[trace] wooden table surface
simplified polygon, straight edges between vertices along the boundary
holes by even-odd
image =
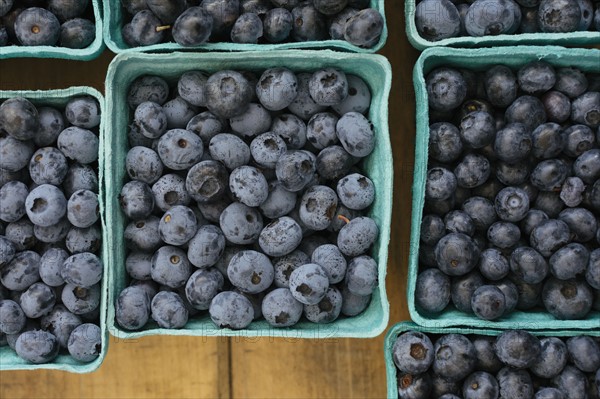
[[[0,372],[0,399],[69,398],[255,398],[386,398],[386,382],[382,335],[375,339],[302,340],[214,338],[149,337],[131,341],[111,339],[108,355],[100,369],[92,374],[78,375],[54,371]],[[383,53],[393,65],[393,84],[390,99],[390,132],[394,156],[394,206],[387,278],[386,283],[391,308],[390,325],[409,318],[405,299],[410,226],[412,174],[414,157],[415,108],[412,84],[412,69],[418,54],[407,41],[404,26],[404,1],[387,1],[386,6],[389,37]],[[107,49],[99,58],[91,62],[29,59],[0,60],[0,89],[41,89],[62,88],[74,85],[89,85],[103,91],[106,68],[114,55]]]

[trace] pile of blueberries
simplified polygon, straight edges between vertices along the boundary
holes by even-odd
[[[62,352],[68,352],[76,361],[89,362],[98,357],[102,349],[100,322],[101,281],[103,273],[103,265],[99,255],[101,243],[101,233],[98,197],[98,128],[100,121],[100,109],[96,98],[84,95],[72,97],[63,109],[47,106],[35,106],[27,99],[20,97],[6,99],[0,106],[0,346],[8,345],[22,358],[32,363],[49,363]]]
[[[480,37],[484,36],[505,35],[542,32],[543,33],[564,33],[582,31],[600,31],[600,3],[590,0],[423,0],[416,5],[415,23],[420,36],[430,41],[437,41],[453,37],[466,36]]]
[[[393,359],[397,369],[398,393],[399,399],[427,399],[431,398],[448,399],[594,399],[600,396],[600,338],[581,335],[563,339],[556,337],[537,337],[522,330],[506,330],[496,337],[479,335],[467,336],[459,334],[431,335],[415,331],[409,331],[399,335],[392,348]]]
[[[90,0],[0,0],[0,47],[9,45],[24,46],[57,46],[75,49],[82,49],[90,46],[95,39],[95,33],[96,29]]]
[[[291,327],[304,316],[313,323],[330,323],[341,315],[354,316],[365,310],[378,283],[377,262],[367,254],[378,237],[378,226],[366,214],[375,197],[374,183],[360,170],[360,161],[374,150],[376,135],[373,124],[365,117],[372,99],[368,85],[359,77],[331,68],[297,74],[286,68],[273,68],[258,72],[225,70],[210,74],[192,70],[181,75],[172,89],[162,77],[146,75],[138,78],[129,87],[128,102],[132,112],[126,170],[131,180],[122,187],[119,198],[122,210],[129,220],[123,238],[130,251],[124,265],[132,280],[116,300],[116,322],[127,331],[144,328],[151,317],[161,328],[183,328],[191,316],[208,314],[220,328],[241,329],[262,317],[273,327]]]
[[[594,309],[600,309],[600,74],[586,74],[574,67],[556,68],[543,61],[534,61],[514,70],[502,65],[495,65],[482,72],[446,67],[435,68],[426,77],[430,114],[429,158],[419,252],[420,273],[417,278],[415,296],[417,308],[429,314],[443,312],[451,301],[457,310],[489,321],[508,316],[514,309],[538,311],[541,306],[557,319],[583,319]]]
[[[380,12],[370,7],[371,0],[121,0],[123,7],[132,18],[122,27],[122,35],[127,44],[134,47],[174,41],[183,46],[196,46],[206,42],[228,42],[249,44],[318,41],[329,40],[344,40],[358,47],[371,48],[379,42],[384,25],[384,20]]]

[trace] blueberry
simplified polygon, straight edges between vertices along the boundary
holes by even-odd
[[[32,179],[37,185],[45,184],[60,185],[66,177],[69,166],[65,157],[58,149],[51,147],[45,147],[37,150],[33,155],[29,163],[29,172]]]
[[[541,99],[544,106],[548,122],[564,123],[569,117],[571,112],[571,103],[568,97],[564,94],[555,90],[551,90],[542,95]]]
[[[493,141],[496,131],[494,118],[490,113],[483,111],[476,111],[468,114],[461,119],[460,126],[460,137],[465,144],[472,148],[483,148]]]
[[[126,246],[131,249],[134,250],[153,252],[161,246],[163,242],[159,232],[159,226],[160,220],[155,216],[149,216],[148,218],[130,222],[126,227],[123,236]]]
[[[431,268],[423,271],[417,277],[415,291],[415,300],[418,307],[427,312],[434,313],[438,313],[445,309],[449,302],[451,297],[450,282],[450,278],[439,270],[435,268]],[[435,296],[431,294],[435,292]]]
[[[155,295],[151,302],[151,311],[152,319],[156,321],[159,327],[169,329],[179,329],[185,326],[188,320],[188,311],[182,299],[177,293],[168,291],[161,291]]]
[[[520,369],[528,368],[535,364],[540,356],[541,348],[540,342],[536,337],[529,333],[521,330],[510,330],[502,333],[498,336],[495,344],[496,352],[500,360],[506,365]]]
[[[311,255],[311,262],[306,261],[305,263],[313,263],[322,266],[326,271],[331,284],[335,284],[341,282],[346,275],[347,265],[346,259],[344,257],[337,246],[330,244],[325,244],[316,248]],[[364,256],[353,259],[353,262],[358,263],[369,263],[374,260],[367,256]],[[375,280],[377,277],[377,266],[375,262]]]
[[[246,250],[237,254],[232,258],[228,267],[227,272],[230,282],[242,291],[253,294],[265,291],[272,283],[274,278],[274,270],[271,261],[262,253],[250,250]]]
[[[438,242],[435,247],[435,255],[437,266],[445,273],[450,276],[458,276],[466,274],[476,266],[479,258],[480,250],[469,236],[461,233],[449,233]]]
[[[0,168],[9,172],[16,172],[26,167],[28,164],[34,152],[33,144],[29,141],[22,141],[11,136],[5,136],[0,134]]]
[[[369,48],[375,46],[380,39],[385,23],[384,19],[380,12],[372,8],[366,8],[349,18],[345,26],[344,35],[344,39],[350,43],[363,48]]]
[[[293,20],[291,12],[284,8],[273,8],[266,13],[263,20],[264,38],[271,43],[279,43],[287,40],[293,28]]]
[[[289,287],[294,298],[305,305],[314,305],[320,302],[326,295],[329,284],[329,279],[326,270],[320,266],[315,264],[306,264],[299,267],[292,272],[289,279]]]
[[[186,282],[192,273],[192,268],[185,252],[179,248],[171,246],[163,246],[156,251],[152,259],[151,275],[153,280],[160,284],[166,285],[171,288],[179,288],[185,285]]]
[[[560,193],[556,192],[548,191],[546,192],[539,192],[536,198],[534,203],[533,208],[539,210],[543,212],[548,216],[552,218],[556,218],[564,208],[564,203],[560,197]]]
[[[59,345],[63,348],[67,348],[69,338],[73,330],[78,326],[82,324],[82,321],[80,317],[72,313],[63,305],[56,305],[51,312],[40,319],[40,325],[42,329],[51,333],[57,338]]]
[[[55,144],[57,138],[61,131],[66,127],[63,115],[57,109],[50,107],[40,107],[37,109],[39,121],[39,126],[36,134],[33,138],[35,144],[39,147],[49,146]]]
[[[460,32],[460,28],[461,22],[459,13],[454,3],[449,0],[435,1],[437,0],[424,0],[417,4],[415,15],[415,22],[419,35],[429,41],[437,41],[458,36]]]
[[[65,106],[65,117],[72,125],[86,129],[90,129],[99,126],[101,118],[100,113],[100,106],[97,99],[91,96],[81,96],[70,99]]]
[[[529,373],[524,370],[520,370],[509,367],[504,367],[497,373],[496,377],[499,387],[500,398],[525,399],[529,399],[533,397],[534,393],[534,389],[533,382]]]
[[[278,179],[282,184],[284,188],[290,191],[297,192],[305,188],[312,178],[316,170],[316,157],[310,152],[303,150],[298,150],[294,151],[288,151],[281,155],[276,165],[276,174]]]
[[[495,344],[495,338],[487,336],[475,336],[472,340],[473,346],[474,344],[477,359],[475,369],[488,372],[489,373],[496,373],[502,368],[502,364],[496,354],[494,346]]]
[[[545,123],[536,127],[531,134],[532,146],[531,153],[536,157],[540,159],[548,159],[557,157],[561,152],[565,145],[565,136],[562,131],[561,126],[555,123]]]
[[[51,12],[45,9],[36,7],[32,7],[24,10],[17,16],[14,25],[15,34],[20,44],[24,46],[53,46],[57,44],[60,36],[60,23],[56,16]]]
[[[73,126],[67,128],[60,133],[57,139],[57,147],[64,155],[67,158],[83,164],[88,164],[98,160],[99,140],[98,136],[91,131],[83,128]]]
[[[258,239],[263,227],[263,221],[261,215],[255,208],[251,208],[239,202],[234,202],[225,209],[220,216],[220,227],[228,241],[232,243],[241,245],[254,243]]]
[[[62,21],[68,20],[82,15],[90,3],[90,0],[48,0],[48,9]]]
[[[596,180],[600,179],[600,149],[595,148],[587,151],[580,155],[575,161],[573,165],[573,171],[577,177],[578,177],[585,183],[589,184],[593,184]]]
[[[422,219],[421,224],[420,238],[421,242],[427,245],[434,245],[444,236],[446,232],[446,228],[444,222],[442,218],[436,215],[424,215]]]
[[[18,303],[8,299],[0,300],[0,332],[7,334],[17,334],[24,328],[26,321],[26,316]]]
[[[320,151],[316,159],[316,168],[323,179],[330,180],[336,180],[341,178],[348,174],[355,163],[357,159],[352,156],[341,146],[337,145],[332,145]]]
[[[35,252],[27,250],[26,251],[18,252],[8,265],[4,266],[0,271],[0,281],[7,289],[14,291],[22,291],[26,289],[34,283],[40,280],[39,271],[39,265],[41,257]]]
[[[361,255],[367,252],[375,242],[379,234],[379,230],[374,220],[368,217],[357,217],[344,226],[339,232],[337,239],[337,246],[344,255],[352,257]]]
[[[456,277],[452,279],[451,292],[451,299],[454,306],[460,311],[464,313],[473,314],[473,309],[471,303],[473,294],[480,287],[484,285],[484,281],[481,275],[478,271],[475,270],[462,276]]]
[[[357,210],[361,210],[370,206],[374,199],[375,193],[373,182],[367,177],[357,173],[346,176],[337,183],[337,193],[342,203],[350,209]]]
[[[549,259],[550,271],[554,276],[562,280],[568,280],[584,273],[588,264],[590,253],[583,245],[576,243],[571,243],[556,251]]]
[[[37,245],[37,238],[34,234],[34,226],[27,218],[23,217],[17,221],[10,223],[6,226],[5,237],[10,241],[11,241],[17,251],[21,251],[33,248],[36,243]]]
[[[202,310],[208,310],[212,299],[224,288],[224,279],[222,274],[214,268],[199,269],[190,277],[186,284],[185,289],[186,298],[195,309]]]
[[[545,191],[554,191],[560,188],[563,184],[569,173],[568,167],[566,163],[559,159],[549,159],[538,163],[531,173],[530,180],[533,185],[540,190]]]
[[[214,25],[214,21],[210,13],[205,10],[201,7],[191,7],[186,10],[177,14],[179,15],[174,22],[172,30],[173,40],[182,46],[196,46],[205,43],[209,38]]]
[[[541,32],[552,33],[574,32],[578,28],[581,16],[581,10],[577,1],[575,0],[541,0],[538,11],[538,26]]]
[[[278,327],[289,327],[295,325],[301,318],[303,309],[303,305],[294,298],[291,292],[288,288],[277,288],[266,295],[262,303],[262,313],[266,320],[271,326]]]
[[[193,265],[200,268],[205,267],[209,267],[215,265],[223,253],[225,246],[225,237],[219,227],[212,225],[204,225],[199,228],[188,244],[188,259]]]
[[[288,254],[295,250],[302,240],[302,231],[299,225],[290,217],[281,217],[273,221],[264,228],[260,234],[258,242],[262,250],[269,256],[283,256]]]
[[[529,198],[526,192],[521,189],[513,187],[508,187],[501,190],[495,198],[495,208],[499,218],[505,221],[513,222],[517,222],[523,219],[529,210]]]
[[[130,23],[125,24],[122,29],[122,34],[125,41],[128,45],[132,47],[153,45],[164,41],[166,36],[160,20],[148,9],[144,9],[135,13]]]
[[[549,387],[545,387],[540,389],[535,393],[534,399],[565,399],[563,392],[556,388]]]
[[[521,21],[521,12],[517,3],[511,0],[476,0],[470,7],[465,17],[465,27],[469,35],[474,36],[479,36],[509,34],[515,33]],[[488,11],[491,9],[495,10],[492,12]]]
[[[256,168],[249,166],[240,166],[231,172],[229,179],[229,187],[234,199],[244,204],[252,207],[256,207],[263,203],[268,198],[268,184],[263,174]]]
[[[282,257],[273,259],[274,275],[274,283],[277,288],[289,288],[289,279],[293,271],[299,267],[305,264],[311,263],[311,258],[303,252],[299,250],[296,250],[291,253]]]
[[[14,4],[14,0],[2,0],[4,1],[0,2],[0,16],[3,16],[7,14],[13,6]]]
[[[503,65],[497,65],[487,70],[484,76],[484,88],[488,99],[492,105],[502,108],[509,106],[516,98],[518,87],[517,78],[514,74],[511,69]]]
[[[349,112],[358,112],[364,114],[368,111],[371,103],[371,93],[369,87],[363,79],[355,75],[345,75],[348,83],[348,96],[341,103],[333,105],[332,107],[339,115],[343,115]]]
[[[600,367],[600,348],[597,342],[589,336],[580,335],[580,336],[571,337],[566,342],[567,347],[570,359],[579,370],[588,373],[592,373]]]
[[[583,200],[583,194],[585,191],[585,184],[580,178],[575,176],[576,177],[568,177],[565,181],[562,187],[560,194],[560,198],[565,204],[570,207],[577,207]]]
[[[153,184],[162,176],[163,170],[163,165],[157,153],[149,148],[141,146],[135,146],[129,150],[126,157],[126,163],[125,167],[130,178],[141,181],[148,184]]]
[[[99,210],[98,195],[88,190],[77,190],[70,198],[67,203],[67,219],[76,227],[85,228],[94,224],[99,219]]]
[[[91,323],[87,323],[79,326],[74,329],[69,338],[68,345],[68,349],[71,356],[75,359],[81,362],[90,362],[96,359],[100,355],[102,348],[102,336],[100,327]]]
[[[127,330],[137,330],[145,326],[150,317],[150,299],[147,293],[142,288],[135,286],[126,287],[118,296],[115,306],[115,317],[118,325]]]
[[[0,269],[5,266],[15,257],[16,251],[14,244],[5,237],[0,235]]]
[[[594,142],[595,140],[593,131],[586,125],[578,124],[580,125],[573,125],[564,130],[564,134],[566,142],[563,151],[566,155],[576,158],[583,154],[585,152],[593,148]]]
[[[27,331],[19,336],[17,340],[15,349],[18,356],[31,363],[37,364],[48,363],[55,359],[58,355],[60,346],[55,336],[48,332],[44,331]]]
[[[98,284],[88,288],[78,287],[71,284],[66,284],[63,289],[61,297],[62,302],[69,311],[77,315],[82,315],[93,311],[100,306],[101,292],[100,285]]]
[[[429,101],[429,105],[431,109],[439,111],[450,111],[460,106],[466,97],[466,82],[461,73],[457,70],[452,68],[441,67],[429,72],[426,78],[426,84]]]
[[[318,12],[311,2],[303,2],[291,9],[293,22],[291,36],[294,41],[300,42],[325,40],[328,37],[327,32],[326,19],[324,15]]]
[[[541,254],[533,248],[527,247],[519,247],[512,252],[510,260],[511,271],[522,281],[529,284],[536,284],[542,282],[548,274],[549,270],[548,264]]]
[[[528,63],[519,69],[518,74],[518,81],[520,89],[525,92],[531,94],[541,94],[553,88],[556,82],[556,72],[552,66],[546,62],[542,61]]]
[[[432,389],[429,374],[412,375],[412,374],[399,373],[397,376],[398,384],[398,397],[401,399],[424,399],[428,398]]]
[[[496,221],[497,217],[493,203],[484,197],[474,196],[466,200],[462,205],[462,209],[472,220],[476,230],[485,231]]]
[[[95,38],[95,24],[90,20],[82,18],[75,18],[65,22],[61,26],[60,36],[59,40],[60,46],[75,49],[84,49],[91,45]]]
[[[32,223],[44,227],[51,226],[57,224],[66,213],[67,209],[67,202],[61,190],[55,186],[48,184],[43,184],[32,190],[28,195],[25,202],[25,208],[28,216]]]
[[[451,197],[455,190],[457,185],[457,180],[455,175],[450,171],[441,167],[435,167],[428,170],[425,191],[425,198],[433,200],[445,200]]]
[[[432,366],[433,371],[442,377],[459,380],[469,375],[474,369],[476,361],[476,354],[475,349],[471,341],[465,336],[458,334],[449,334],[441,337],[435,342],[434,349],[435,354]]]
[[[506,249],[515,246],[521,238],[521,234],[518,226],[514,224],[509,222],[500,221],[491,225],[487,232],[487,237],[490,243],[495,246],[502,249]]]
[[[587,398],[586,387],[587,389],[587,381],[584,373],[575,367],[567,365],[558,376],[554,377],[552,380],[553,385],[563,392],[567,392],[570,399],[583,399]]]
[[[408,331],[397,337],[392,349],[393,359],[396,366],[402,373],[419,374],[426,372],[432,364],[434,356],[434,347],[429,337],[422,333],[414,331]]]
[[[126,183],[122,188],[119,197],[119,202],[122,210],[129,219],[137,220],[145,218],[150,215],[154,207],[154,197],[151,188],[145,183],[136,180]]]
[[[495,281],[505,278],[510,270],[510,264],[500,251],[494,248],[488,248],[481,253],[479,266],[479,270],[484,277],[490,280]]]
[[[151,280],[151,266],[152,254],[141,252],[130,252],[126,258],[125,263],[125,267],[127,272],[132,278],[140,280]]]
[[[308,83],[308,87],[310,95],[316,104],[323,106],[331,106],[342,103],[347,98],[349,90],[349,86],[346,74],[343,71],[331,68],[326,68],[314,72]]]
[[[266,200],[260,205],[260,209],[263,215],[268,218],[275,219],[288,214],[295,206],[297,197],[295,193],[286,190],[279,181],[276,180],[269,183],[269,193]]]
[[[555,337],[547,337],[540,339],[541,350],[537,360],[530,365],[530,369],[532,373],[539,377],[546,378],[552,378],[559,374],[565,366],[567,362],[567,348],[564,342]]]
[[[454,174],[456,178],[458,186],[465,188],[474,188],[483,184],[489,178],[491,171],[490,163],[486,157],[474,154],[467,154],[457,166],[454,170]]]
[[[235,330],[246,328],[252,322],[254,315],[252,304],[244,295],[230,291],[218,293],[212,300],[209,311],[212,321],[220,328],[227,328]]]
[[[570,230],[567,224],[561,220],[551,219],[542,222],[535,228],[533,230],[530,237],[530,242],[533,248],[539,251],[544,256],[549,257],[554,252],[566,244],[570,241]]]
[[[25,202],[28,195],[29,191],[26,185],[19,181],[9,181],[0,188],[0,220],[10,223],[15,222],[22,218],[26,213]]]
[[[144,75],[135,79],[130,85],[127,97],[127,101],[131,109],[136,109],[138,105],[144,102],[149,101],[162,105],[167,101],[169,94],[169,87],[166,81],[160,77],[152,75]]]
[[[40,124],[39,111],[30,101],[22,97],[16,97],[5,100],[0,106],[0,125],[1,129],[14,138],[20,140],[29,140],[35,137]]]
[[[468,399],[490,399],[497,398],[499,394],[499,388],[498,383],[494,376],[484,371],[476,371],[468,376],[463,383],[463,398]]]
[[[341,312],[343,300],[342,295],[338,289],[334,287],[329,287],[325,296],[320,302],[314,305],[304,305],[304,313],[307,319],[313,323],[324,324],[333,322],[338,318]]]
[[[233,132],[242,137],[253,137],[259,134],[267,132],[270,128],[272,123],[272,117],[270,113],[263,105],[256,103],[250,103],[248,109],[240,115],[234,117],[229,120]]]
[[[227,122],[209,111],[204,111],[192,118],[188,123],[186,127],[186,130],[194,132],[200,136],[206,147],[210,141],[216,134],[224,132]]]
[[[588,80],[582,71],[574,67],[563,67],[556,70],[557,75],[556,82],[554,86],[554,89],[573,99],[583,94],[588,89]]]
[[[356,295],[364,296],[372,294],[373,290],[377,287],[378,279],[378,270],[376,261],[368,256],[362,256],[352,259],[348,265],[345,281],[345,285],[350,292]]]
[[[351,293],[346,287],[342,287],[341,291],[342,299],[342,306],[341,313],[346,316],[352,317],[357,315],[363,312],[369,306],[371,299],[371,295],[365,296],[359,296]]]
[[[69,197],[76,191],[80,189],[86,189],[96,193],[98,193],[98,178],[93,168],[87,165],[75,164],[71,165],[63,182],[64,195]]]
[[[160,238],[167,244],[174,245],[184,245],[196,234],[197,226],[197,221],[194,213],[190,208],[179,205],[171,208],[164,214],[160,220],[159,227]]]
[[[203,161],[194,165],[188,172],[185,183],[185,188],[190,196],[201,204],[211,202],[219,198],[225,193],[229,179],[229,175],[225,167],[220,162],[212,161]],[[168,191],[165,195],[165,200],[169,202],[167,196],[175,198],[180,197],[170,194],[173,191]]]
[[[326,106],[319,105],[313,99],[310,91],[312,78],[312,74],[308,73],[298,73],[296,76],[298,81],[297,96],[288,107],[288,110],[303,120],[308,121],[313,115],[326,110]]]
[[[474,313],[480,318],[486,320],[494,320],[502,316],[506,310],[506,300],[504,294],[498,287],[491,285],[483,285],[475,290],[471,298],[471,306]]]
[[[146,101],[139,104],[135,110],[133,122],[135,126],[143,136],[152,139],[160,138],[167,130],[167,115],[162,106],[154,102]]]
[[[210,111],[216,115],[225,118],[232,118],[245,112],[248,108],[252,98],[253,90],[249,82],[241,73],[228,70],[223,70],[210,76],[205,86],[206,94],[207,106]]]
[[[326,186],[317,185],[309,188],[304,194],[301,200],[299,212],[300,218],[305,225],[311,229],[316,230],[324,230],[328,228],[332,221],[338,204],[338,198],[334,190]]]
[[[278,160],[287,150],[287,146],[284,140],[278,135],[272,132],[269,132],[258,135],[252,142],[250,146],[250,152],[253,158],[258,165],[268,168],[275,168]]]
[[[594,249],[590,254],[589,263],[587,267],[585,275],[586,281],[591,287],[597,290],[600,289],[600,249]]]
[[[546,310],[556,318],[560,320],[574,320],[584,318],[589,312],[592,306],[593,296],[592,290],[583,280],[573,279],[564,281],[551,277],[544,283],[542,294],[542,300]]]
[[[95,255],[88,252],[75,254],[66,259],[61,270],[61,275],[66,283],[82,287],[90,287],[98,283],[102,279],[103,269],[103,265],[100,259]]]
[[[286,68],[274,68],[264,71],[256,86],[256,93],[261,104],[267,109],[271,111],[278,111],[287,107],[297,97],[298,82],[294,73]]]

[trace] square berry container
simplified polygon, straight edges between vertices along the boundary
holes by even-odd
[[[105,47],[102,34],[103,30],[102,8],[100,4],[100,0],[91,0],[91,6],[93,11],[95,27],[95,39],[89,46],[83,49],[76,49],[54,46],[16,46],[16,45],[0,47],[0,59],[11,58],[52,58],[74,60],[86,61],[95,59],[101,54]]]
[[[384,0],[370,0],[370,7],[380,12],[384,19],[384,27],[379,42],[371,48],[362,48],[349,43],[343,40],[335,40],[295,42],[272,44],[246,44],[227,42],[206,43],[198,46],[184,47],[174,42],[162,43],[148,46],[130,47],[124,40],[121,31],[127,13],[122,7],[119,1],[104,1],[104,17],[106,22],[104,26],[104,40],[109,49],[116,53],[129,51],[160,52],[189,50],[198,51],[264,51],[294,49],[333,49],[341,51],[364,53],[375,53],[384,46],[388,35],[387,25],[385,21],[385,13]]]
[[[549,330],[596,329],[600,326],[600,312],[594,309],[583,320],[559,320],[539,307],[529,311],[515,311],[494,321],[487,321],[459,311],[452,304],[439,314],[427,314],[417,309],[415,302],[415,289],[419,266],[420,229],[425,201],[425,189],[428,164],[429,119],[428,100],[425,77],[432,69],[442,66],[462,67],[474,70],[484,71],[495,65],[500,64],[513,68],[518,68],[532,61],[542,60],[556,67],[573,66],[585,72],[597,72],[600,60],[600,50],[592,49],[576,49],[548,46],[544,47],[527,46],[473,49],[432,48],[424,51],[414,67],[413,76],[417,108],[415,164],[413,188],[412,219],[407,294],[408,303],[411,319],[421,326],[439,328],[453,326],[465,326],[481,328]]]
[[[502,330],[479,328],[446,328],[433,326],[429,327],[420,326],[412,322],[399,322],[391,327],[387,332],[384,343],[384,352],[387,380],[387,399],[398,399],[398,394],[397,369],[394,362],[392,351],[395,342],[398,336],[407,331],[416,331],[428,334],[454,334],[473,335],[496,336],[501,334]],[[587,331],[580,330],[566,329],[557,331],[528,331],[532,334],[541,337],[569,337],[581,335],[586,335],[596,337],[600,336],[600,330],[596,329]]]
[[[100,141],[99,150],[98,169],[100,220],[102,231],[102,244],[99,257],[102,259],[104,268],[101,286],[100,319],[100,326],[102,337],[102,349],[98,358],[90,363],[82,363],[75,360],[69,355],[60,354],[53,362],[44,364],[31,364],[22,359],[8,346],[0,346],[0,371],[17,370],[27,370],[48,369],[65,371],[75,373],[89,373],[98,369],[102,363],[108,350],[109,340],[108,330],[106,324],[108,280],[108,264],[109,245],[106,225],[104,193],[105,189],[104,180],[104,166],[105,142],[104,131],[105,119],[103,115],[105,111],[104,98],[96,89],[89,87],[70,87],[65,89],[29,91],[0,91],[0,100],[16,97],[23,97],[29,100],[36,106],[50,106],[63,108],[71,98],[83,95],[89,95],[97,99],[100,106],[102,118],[99,128],[99,135]]]
[[[111,226],[108,239],[113,245],[110,252],[108,325],[110,333],[119,338],[133,338],[152,335],[217,336],[312,338],[326,338],[343,337],[368,338],[376,336],[385,330],[389,317],[389,306],[385,289],[385,281],[390,233],[392,203],[393,161],[388,129],[388,99],[391,86],[391,66],[385,58],[378,55],[352,54],[327,51],[276,51],[272,52],[248,52],[242,57],[235,53],[181,53],[163,54],[127,53],[119,54],[110,64],[106,80],[107,115],[111,115],[107,127],[107,146],[110,150],[105,164],[107,184],[106,198],[107,224]],[[368,308],[360,316],[339,319],[331,324],[314,324],[303,320],[291,328],[273,328],[264,320],[252,322],[248,328],[241,330],[219,329],[211,320],[207,312],[190,320],[183,329],[161,329],[153,321],[139,331],[131,332],[123,329],[115,323],[115,301],[122,289],[128,285],[128,277],[125,268],[126,251],[123,236],[126,220],[120,208],[118,197],[121,188],[126,180],[125,157],[128,150],[127,130],[131,115],[126,99],[129,85],[137,77],[148,74],[159,75],[172,84],[184,71],[201,70],[210,73],[225,69],[259,71],[274,67],[286,67],[297,72],[315,70],[319,68],[332,67],[360,76],[368,85],[372,93],[372,100],[368,118],[374,123],[377,138],[374,152],[364,160],[365,173],[373,180],[375,187],[375,201],[368,216],[374,219],[380,228],[379,236],[371,251],[371,256],[378,262],[379,282]]]
[[[566,33],[544,33],[540,32],[532,33],[528,33],[493,35],[488,35],[480,37],[468,36],[463,36],[444,39],[437,41],[431,41],[424,38],[418,33],[415,20],[416,6],[417,0],[405,0],[406,33],[409,41],[416,49],[421,50],[432,47],[467,47],[472,48],[481,47],[504,46],[541,45],[559,45],[580,46],[600,43],[600,32],[596,31],[581,31]]]

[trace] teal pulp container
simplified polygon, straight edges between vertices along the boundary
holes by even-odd
[[[546,45],[559,45],[580,46],[600,43],[600,32],[596,31],[582,31],[567,33],[532,33],[493,35],[479,37],[467,36],[456,37],[444,39],[437,41],[430,41],[420,36],[417,30],[415,20],[416,4],[416,0],[405,0],[406,33],[410,43],[417,49],[422,50],[432,47],[467,47],[471,48],[499,46]]]
[[[99,368],[105,358],[108,348],[109,338],[106,324],[107,304],[108,275],[109,263],[108,265],[109,244],[106,226],[104,192],[104,156],[105,152],[104,123],[105,118],[104,109],[104,97],[96,90],[90,87],[71,87],[66,89],[35,91],[0,91],[0,101],[15,97],[25,97],[37,106],[50,106],[64,109],[69,99],[83,95],[89,95],[95,97],[100,105],[102,118],[99,130],[100,139],[98,169],[100,217],[102,232],[102,244],[100,256],[103,262],[104,270],[101,286],[100,323],[102,338],[102,349],[98,358],[90,363],[80,363],[67,354],[58,356],[53,362],[44,364],[31,364],[20,358],[12,349],[7,346],[0,347],[0,371],[13,370],[26,370],[49,369],[66,371],[74,373],[87,373],[92,372]]]
[[[127,12],[122,7],[119,1],[104,1],[104,14],[106,22],[104,26],[104,39],[107,46],[115,53],[130,51],[165,52],[190,49],[196,51],[265,51],[295,49],[333,49],[350,52],[373,53],[381,49],[384,45],[387,39],[388,32],[386,23],[379,41],[374,47],[367,49],[353,45],[343,40],[333,40],[283,43],[275,44],[244,44],[225,42],[206,43],[198,46],[190,47],[184,47],[174,42],[131,48],[124,40],[121,31]],[[370,6],[380,12],[385,19],[385,13],[384,0],[371,0]]]
[[[530,311],[520,311],[516,310],[509,315],[494,321],[487,321],[459,311],[452,306],[438,314],[425,314],[416,308],[414,295],[419,265],[419,247],[420,229],[425,199],[425,187],[428,159],[429,124],[428,101],[425,79],[428,72],[437,67],[444,66],[462,67],[482,71],[488,69],[493,65],[502,64],[513,68],[517,68],[531,61],[543,60],[556,67],[576,67],[585,72],[600,72],[600,50],[590,49],[568,49],[560,47],[532,47],[522,46],[479,49],[469,49],[433,48],[425,50],[416,63],[413,75],[417,106],[417,124],[413,194],[411,237],[407,294],[410,314],[413,321],[422,326],[431,327],[466,326],[492,328],[514,328],[559,330],[600,328],[600,312],[592,310],[584,320],[558,320],[541,308],[536,308]]]
[[[398,336],[407,331],[416,331],[428,334],[441,334],[439,335],[451,334],[497,336],[503,332],[501,330],[477,328],[454,328],[426,327],[420,326],[411,322],[402,322],[393,326],[388,332],[385,338],[384,345],[384,351],[387,379],[387,399],[398,399],[397,370],[393,360],[393,356],[392,352],[393,346]],[[533,334],[540,337],[569,337],[581,335],[585,335],[597,337],[600,336],[600,329],[590,330],[591,331],[570,329],[569,330],[551,331],[529,331]]]
[[[55,46],[8,46],[0,47],[0,59],[13,58],[52,58],[87,61],[97,58],[102,52],[104,48],[102,9],[100,4],[100,0],[91,0],[93,10],[95,27],[95,39],[87,48],[81,49],[73,49]]]
[[[117,56],[110,65],[106,81],[107,113],[110,117],[107,127],[107,145],[110,150],[106,164],[106,186],[107,224],[111,227],[108,240],[113,244],[110,254],[110,280],[108,318],[109,332],[120,338],[131,338],[152,335],[235,336],[250,337],[263,336],[297,338],[370,337],[379,335],[387,325],[389,314],[389,306],[386,295],[385,282],[392,204],[393,162],[388,130],[388,98],[391,85],[391,66],[383,56],[374,55],[339,53],[328,51],[276,51],[272,52],[247,52],[242,57],[237,53],[182,53],[164,54],[124,53]],[[284,66],[294,71],[311,71],[324,67],[338,68],[363,78],[369,86],[372,93],[372,100],[369,117],[375,127],[377,138],[375,150],[364,162],[365,170],[375,184],[376,196],[370,215],[377,223],[380,229],[380,234],[371,254],[378,263],[379,271],[379,284],[373,295],[371,303],[367,310],[357,317],[340,319],[330,324],[319,325],[304,321],[290,328],[284,329],[273,328],[265,321],[254,322],[245,330],[217,329],[206,312],[202,316],[191,319],[183,329],[177,330],[160,329],[156,324],[151,323],[141,330],[133,332],[124,330],[116,324],[114,304],[119,294],[128,284],[128,278],[125,268],[126,249],[123,241],[123,233],[126,221],[120,209],[118,195],[126,179],[125,158],[128,150],[127,133],[131,117],[126,98],[129,85],[137,77],[148,74],[160,75],[173,85],[182,73],[189,70],[201,70],[210,73],[225,69],[260,71],[273,67]]]

